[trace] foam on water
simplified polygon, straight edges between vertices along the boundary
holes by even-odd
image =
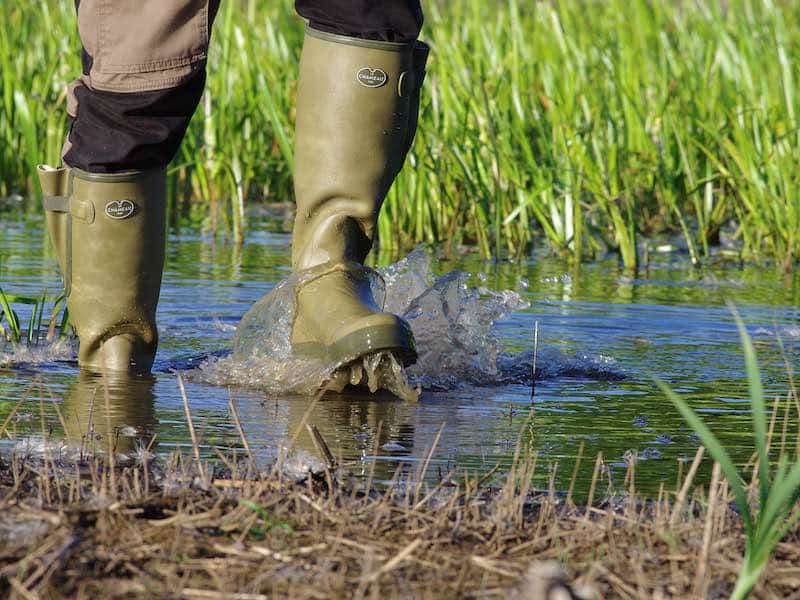
[[[21,460],[52,460],[54,465],[71,465],[83,461],[89,456],[100,454],[108,454],[109,449],[100,435],[93,432],[92,434],[85,434],[82,439],[62,439],[55,437],[47,437],[37,434],[16,438],[11,446],[2,450],[6,457],[14,456]],[[148,440],[141,437],[134,427],[121,427],[115,434],[117,439],[111,442],[115,444],[114,453],[115,461],[120,465],[139,463],[152,460],[156,456],[147,449]],[[121,451],[120,446],[125,447]]]
[[[800,326],[794,325],[783,325],[770,328],[762,327],[758,327],[753,333],[753,335],[761,337],[775,337],[779,339],[793,339],[800,338]]]
[[[293,275],[281,282],[266,296],[259,301],[237,331],[232,355],[208,360],[192,373],[192,379],[214,385],[232,385],[258,388],[273,394],[309,394],[326,385],[338,390],[348,383],[369,383],[370,389],[384,388],[406,399],[413,396],[412,388],[451,389],[464,384],[478,385],[529,384],[533,381],[533,349],[519,353],[503,352],[493,324],[515,311],[528,308],[530,304],[514,291],[491,291],[480,284],[471,286],[472,275],[457,271],[438,276],[431,271],[431,256],[420,247],[398,262],[371,274],[374,294],[387,311],[400,315],[409,322],[417,342],[418,362],[404,371],[391,357],[383,355],[368,357],[353,370],[337,371],[337,365],[292,355],[290,333],[294,315],[294,291],[303,276]],[[556,349],[539,349],[536,378],[567,375],[617,380],[622,374],[613,359],[603,356],[566,356]]]
[[[73,345],[66,341],[59,341],[30,347],[26,344],[3,345],[0,340],[0,367],[6,367],[23,364],[30,365],[40,365],[60,361],[74,360],[75,352]]]

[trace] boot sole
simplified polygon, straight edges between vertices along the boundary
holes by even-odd
[[[391,351],[406,367],[416,363],[417,355],[413,335],[408,325],[401,322],[400,326],[393,325],[369,327],[357,330],[337,340],[329,345],[313,342],[298,343],[293,345],[293,349],[296,354],[310,356],[334,363],[338,366],[351,362],[367,354],[383,351]]]

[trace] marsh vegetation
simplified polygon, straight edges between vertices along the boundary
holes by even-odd
[[[800,67],[793,58],[800,43],[800,5],[789,0],[746,0],[686,2],[615,0],[604,2],[544,2],[457,0],[428,3],[424,36],[434,46],[419,133],[407,166],[390,194],[379,225],[382,246],[407,249],[417,241],[442,242],[453,251],[461,245],[473,245],[485,256],[523,255],[535,243],[576,259],[592,259],[614,251],[631,270],[648,259],[642,241],[660,234],[678,235],[694,264],[721,250],[746,260],[771,259],[790,269],[800,255],[800,186],[796,166],[800,161],[797,84]],[[241,240],[247,233],[246,205],[263,201],[291,202],[293,107],[302,28],[288,1],[238,0],[222,3],[210,54],[208,89],[170,174],[174,218],[182,215],[209,230]],[[0,34],[0,196],[15,193],[30,197],[29,210],[38,211],[34,165],[58,160],[65,131],[65,85],[81,72],[72,0],[8,0]]]
[[[476,274],[449,279],[453,289],[514,289],[530,304],[502,322],[481,321],[503,344],[492,358],[498,372],[467,381],[439,355],[427,365],[439,376],[416,405],[346,396],[322,404],[176,380],[176,374],[218,358],[246,307],[288,273],[286,222],[290,221],[293,109],[302,28],[288,1],[234,0],[223,2],[212,43],[207,91],[169,174],[170,250],[160,318],[164,333],[156,376],[121,389],[76,375],[52,253],[43,237],[34,165],[58,160],[66,126],[64,87],[81,71],[72,0],[6,1],[0,28],[0,580],[0,592],[25,598],[49,595],[258,599],[271,596],[524,596],[550,579],[588,597],[791,596],[800,586],[798,399],[793,376],[798,354],[800,207],[798,100],[800,4],[788,0],[544,2],[430,1],[424,35],[434,46],[418,139],[380,219],[381,265],[422,240],[435,244],[444,263]],[[541,321],[542,353],[537,371],[526,354]],[[435,327],[429,339],[451,345],[470,361],[472,346],[454,343]],[[727,305],[731,300],[742,310],[741,339]]]

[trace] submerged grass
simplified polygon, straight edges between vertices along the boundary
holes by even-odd
[[[434,49],[422,111],[420,131],[407,166],[390,194],[378,228],[385,248],[407,247],[419,241],[445,242],[449,249],[475,244],[485,256],[524,253],[537,238],[554,251],[582,260],[615,251],[629,269],[638,266],[643,236],[679,233],[695,263],[703,260],[719,244],[721,231],[729,224],[742,259],[774,258],[787,269],[800,257],[800,137],[797,88],[800,64],[790,59],[800,51],[800,4],[789,0],[754,0],[547,2],[456,0],[428,2],[425,35]],[[246,233],[245,203],[261,199],[290,200],[293,109],[302,26],[287,1],[244,0],[225,2],[214,31],[208,89],[170,173],[174,216],[184,215],[240,241]],[[0,30],[0,196],[15,191],[35,192],[33,166],[42,160],[57,161],[65,128],[64,85],[79,73],[78,44],[71,0],[36,3],[8,0]]]

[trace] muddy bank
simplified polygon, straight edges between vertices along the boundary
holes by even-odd
[[[15,456],[3,458],[0,471],[0,594],[16,598],[179,598],[480,597],[558,598],[554,591],[571,589],[576,598],[727,596],[733,585],[744,546],[739,516],[732,510],[725,482],[715,484],[713,494],[684,481],[685,496],[665,491],[660,501],[640,502],[633,493],[595,500],[590,507],[573,504],[568,494],[528,489],[533,471],[546,466],[520,457],[502,487],[489,488],[480,480],[444,473],[436,486],[397,480],[387,490],[373,490],[369,480],[352,479],[326,457],[324,440],[319,440],[319,457],[287,456],[262,473],[232,455],[210,464],[175,455],[166,460],[143,457],[125,466],[93,458],[66,465],[49,458],[24,461]],[[793,597],[800,584],[800,526],[795,526],[776,552],[754,597]]]

